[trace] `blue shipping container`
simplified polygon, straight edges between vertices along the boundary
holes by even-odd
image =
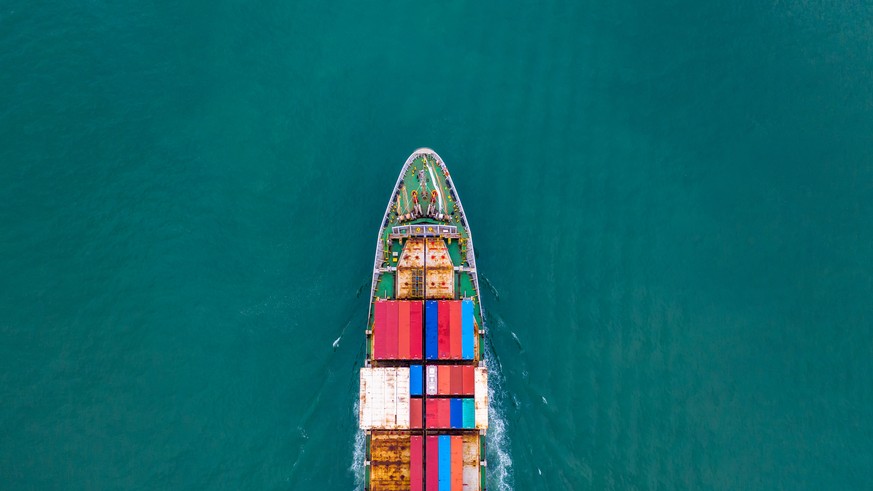
[[[426,359],[438,359],[438,305],[437,301],[430,300],[425,302],[425,320],[426,328],[425,345]]]
[[[473,304],[472,300],[467,299],[462,301],[461,310],[462,330],[462,359],[474,359],[474,341]]]
[[[410,365],[410,396],[422,396],[422,365]]]
[[[451,437],[447,435],[441,435],[439,438],[439,474],[438,479],[439,487],[439,491],[451,491]]]
[[[463,428],[463,407],[462,400],[458,398],[453,398],[450,402],[450,421],[452,429],[459,429]]]

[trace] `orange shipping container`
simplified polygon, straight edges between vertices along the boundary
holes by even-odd
[[[463,490],[463,482],[464,478],[463,469],[463,436],[452,436],[451,439],[451,490]]]
[[[447,365],[439,365],[438,368],[437,383],[438,381],[438,395],[451,395],[451,369],[454,367]]]

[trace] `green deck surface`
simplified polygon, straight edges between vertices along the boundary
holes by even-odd
[[[393,299],[395,295],[394,290],[394,273],[385,273],[380,276],[377,285],[375,295],[375,297],[382,299]]]

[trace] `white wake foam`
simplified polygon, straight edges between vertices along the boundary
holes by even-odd
[[[359,407],[359,401],[355,400],[354,404],[355,424],[356,429],[355,438],[352,456],[352,462],[349,469],[354,476],[355,482],[355,489],[364,489],[365,468],[364,464],[366,445],[365,432],[361,429],[358,421]]]
[[[486,343],[486,361],[489,371],[489,426],[486,438],[486,456],[488,464],[488,489],[495,489],[501,491],[512,491],[513,485],[512,460],[510,454],[510,440],[507,432],[506,413],[508,402],[504,388],[505,380],[490,345]]]

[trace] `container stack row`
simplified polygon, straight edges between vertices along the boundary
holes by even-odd
[[[479,462],[479,435],[443,435],[423,436],[385,432],[372,434],[370,446],[371,474],[370,485],[371,491],[395,490],[426,491],[477,491],[481,489]]]
[[[475,392],[475,366],[469,365],[432,365],[424,367],[420,365],[410,365],[410,396],[421,396],[425,393],[429,396],[437,395],[456,396],[473,396]]]
[[[373,360],[474,360],[476,348],[473,313],[473,301],[468,300],[446,300],[410,301],[384,300],[375,302],[374,311],[373,340]]]
[[[475,402],[474,398],[445,398],[425,399],[413,397],[410,401],[410,415],[409,420],[411,429],[476,429],[476,421]]]
[[[448,300],[442,301],[427,300],[425,304],[425,355],[427,360],[470,360],[474,359],[474,337],[473,304],[471,300]]]
[[[388,300],[375,302],[373,341],[373,358],[377,360],[387,360],[391,359],[404,360],[422,359],[423,346],[422,333],[423,305],[421,301],[402,301]]]
[[[431,395],[429,389],[422,395],[422,366],[406,367],[388,367],[362,368],[360,374],[359,422],[362,429],[381,430],[435,429],[484,430],[488,428],[488,415],[487,370],[481,367],[465,366],[425,367],[428,373],[433,368],[445,368],[448,375],[442,378],[450,382],[443,388],[437,383],[438,394]],[[472,382],[465,381],[464,373],[472,373]],[[461,375],[453,377],[454,372]],[[456,391],[452,388],[461,387]]]
[[[469,489],[479,490],[478,436],[471,437],[451,435],[442,435],[438,436],[426,436],[425,488],[415,488],[416,483],[412,483],[411,490],[442,491],[461,491]]]

